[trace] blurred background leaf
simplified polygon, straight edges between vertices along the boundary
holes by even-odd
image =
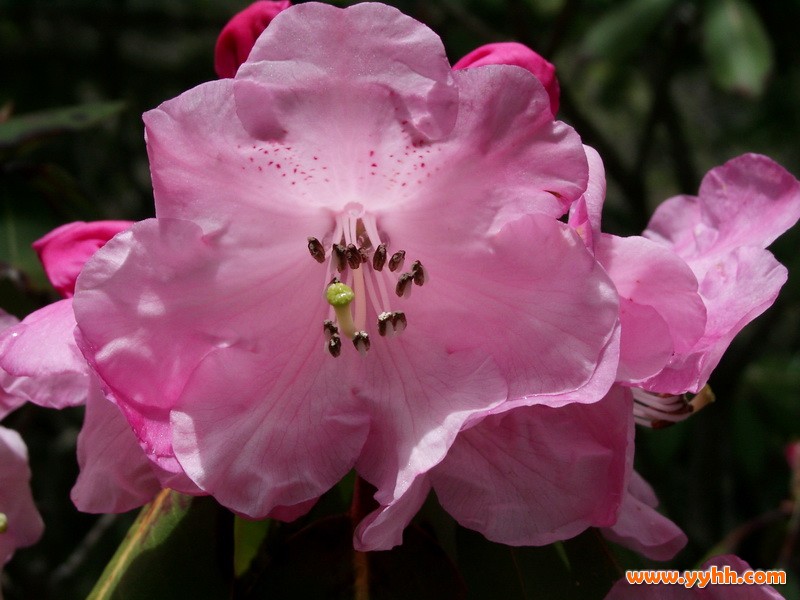
[[[707,0],[703,25],[704,48],[714,80],[725,90],[751,96],[759,96],[763,91],[769,74],[773,67],[772,45],[759,16],[745,0]]]

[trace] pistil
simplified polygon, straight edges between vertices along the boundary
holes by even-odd
[[[333,308],[337,318],[338,328],[341,332],[352,340],[357,332],[353,320],[349,306],[355,297],[355,294],[351,288],[344,283],[338,282],[329,285],[326,291],[326,298],[328,302]]]

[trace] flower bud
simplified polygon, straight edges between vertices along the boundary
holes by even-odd
[[[97,221],[93,222],[75,222],[66,224],[55,229],[33,243],[33,247],[37,254],[51,283],[64,298],[73,297],[76,280],[84,265],[95,252],[118,233],[127,229],[134,223],[130,221]]]
[[[555,118],[558,111],[560,90],[559,84],[555,74],[555,66],[531,49],[522,44],[514,42],[503,42],[484,45],[467,54],[453,65],[454,70],[493,64],[515,65],[524,68],[533,74],[541,82],[548,94],[550,101],[551,112]]]
[[[233,78],[239,67],[247,58],[254,45],[256,40],[278,13],[290,7],[292,3],[288,0],[259,0],[235,15],[223,28],[216,42],[214,62],[215,71],[220,78]]]

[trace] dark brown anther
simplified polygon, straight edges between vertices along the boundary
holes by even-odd
[[[348,244],[346,248],[346,257],[347,263],[351,269],[358,269],[361,264],[361,255],[357,247],[353,244]]]
[[[377,271],[381,271],[386,263],[387,259],[387,249],[386,244],[380,244],[376,249],[373,255],[372,262],[373,269]]]
[[[339,334],[333,334],[330,339],[327,343],[326,346],[330,354],[334,357],[339,357],[341,350],[341,340]]]
[[[366,263],[369,262],[369,258],[368,253],[366,248],[362,246],[358,250],[360,257],[362,263]]]
[[[425,271],[420,261],[416,260],[411,267],[411,272],[413,279],[414,284],[421,286],[425,283],[426,278]]]
[[[391,319],[392,323],[395,333],[399,333],[407,328],[407,320],[404,312],[400,311],[395,312],[391,313]]]
[[[401,297],[408,297],[410,294],[413,282],[413,277],[411,273],[403,273],[399,278],[395,290],[397,295]]]
[[[345,246],[340,244],[333,244],[332,249],[333,255],[335,259],[336,265],[338,272],[343,272],[347,265],[347,261],[346,250]]]
[[[377,320],[379,333],[381,336],[385,336],[394,329],[390,330],[389,327],[392,327],[392,318],[395,313],[384,312],[379,315]]]
[[[363,357],[370,348],[370,342],[369,335],[364,331],[357,331],[353,338],[353,343],[355,347]]]
[[[323,326],[326,341],[330,341],[333,337],[339,333],[338,329],[332,320],[325,320]]]
[[[389,262],[388,266],[390,271],[394,272],[402,268],[404,262],[405,256],[405,251],[401,250],[393,254]]]
[[[325,260],[325,254],[324,247],[318,239],[314,237],[308,237],[308,249],[312,257],[319,263],[323,263]]]

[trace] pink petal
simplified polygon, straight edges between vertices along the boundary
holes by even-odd
[[[618,520],[611,526],[603,529],[604,536],[610,540],[629,548],[653,560],[669,560],[686,545],[687,539],[684,533],[673,523],[655,510],[658,502],[652,488],[638,473],[633,472],[619,512]]]
[[[371,400],[372,421],[369,434],[356,467],[360,475],[379,489],[374,498],[382,505],[389,505],[406,493],[413,481],[442,460],[459,431],[473,415],[498,406],[508,395],[507,385],[490,356],[479,350],[444,350],[432,343],[429,327],[422,323],[406,331],[396,344],[382,348],[376,366],[368,372],[368,385],[353,387],[355,395]]]
[[[252,518],[263,518],[278,507],[295,505],[313,500],[329,489],[352,468],[367,435],[368,423],[366,415],[360,412],[348,389],[332,387],[338,365],[314,339],[320,334],[315,327],[305,335],[312,344],[303,344],[295,351],[265,355],[234,347],[211,352],[196,368],[182,395],[183,401],[172,414],[174,451],[188,475],[202,488],[232,510]]]
[[[5,533],[0,534],[0,567],[8,562],[16,549],[34,544],[42,535],[44,526],[33,500],[29,484],[31,475],[28,463],[27,449],[21,437],[14,431],[0,426],[0,512],[6,515],[8,524]]]
[[[590,147],[583,145],[589,168],[589,179],[585,193],[570,207],[568,224],[578,232],[588,247],[593,251],[596,243],[600,236],[601,214],[606,192],[606,182],[603,163],[597,151]]]
[[[666,201],[655,212],[644,235],[670,244],[692,267],[700,280],[716,258],[741,246],[754,246],[765,248],[780,235],[795,224],[800,216],[800,182],[779,165],[765,156],[746,154],[710,171],[703,180],[698,197],[680,197]]]
[[[66,299],[53,303],[31,314],[20,323],[0,333],[0,369],[6,373],[1,380],[6,393],[49,408],[60,408],[85,404],[90,384],[89,369],[74,340],[73,333],[75,322],[71,300]]]
[[[551,112],[554,118],[558,112],[560,91],[559,83],[556,77],[556,70],[554,66],[540,55],[525,45],[514,42],[503,42],[483,45],[464,56],[453,65],[454,70],[487,65],[496,65],[501,64],[519,66],[531,72],[546,89],[550,102]]]
[[[496,416],[489,417],[474,427],[460,434],[444,461],[430,472],[430,479],[442,506],[464,526],[479,531],[491,540],[511,545],[542,545],[574,536],[588,527],[608,525],[614,521],[624,487],[626,446],[632,441],[633,425],[630,399],[619,387],[603,400],[590,405],[573,404],[557,409],[542,406],[518,409]]]
[[[675,356],[660,374],[646,381],[641,385],[646,389],[666,393],[697,392],[703,387],[735,335],[746,325],[772,305],[787,277],[787,270],[768,251],[755,247],[742,247],[731,252],[720,259],[714,269],[710,269],[700,283],[700,292],[708,308],[708,319],[705,334],[689,352]]]
[[[618,313],[616,294],[606,274],[586,250],[582,241],[568,226],[541,215],[529,215],[507,225],[495,235],[483,240],[465,240],[447,250],[443,248],[425,261],[434,278],[428,293],[425,288],[408,300],[408,313],[427,331],[444,341],[447,348],[479,350],[492,357],[508,382],[510,398],[560,394],[578,389],[591,379],[614,331]],[[391,218],[391,231],[412,242],[414,221],[405,222]],[[531,402],[548,402],[543,398]]]
[[[415,479],[404,494],[387,506],[377,509],[368,515],[358,524],[354,536],[354,549],[364,552],[368,551],[387,550],[402,544],[404,530],[422,506],[431,488],[428,477],[423,475]]]
[[[641,237],[624,238],[603,234],[597,242],[596,257],[612,279],[621,299],[622,340],[619,381],[636,382],[657,374],[667,363],[673,352],[684,353],[693,348],[704,332],[706,325],[706,309],[698,290],[697,280],[684,261],[667,248]]]
[[[282,134],[281,124],[270,119],[273,106],[302,98],[304,88],[313,94],[340,89],[355,90],[369,88],[375,93],[383,90],[392,97],[414,128],[427,138],[439,138],[451,129],[455,115],[453,108],[458,96],[450,78],[450,68],[441,40],[428,28],[392,7],[375,3],[360,4],[343,9],[321,4],[312,3],[297,6],[280,14],[256,43],[247,62],[239,70],[236,79],[251,83],[237,88],[237,101],[243,121],[256,137],[268,139]],[[245,95],[238,92],[245,87],[250,100],[246,106],[241,103]]]
[[[26,402],[25,397],[8,393],[5,390],[13,384],[14,377],[4,371],[0,370],[0,421],[11,412]],[[2,331],[11,327],[17,324],[20,321],[15,317],[6,313],[0,309],[0,339],[2,339]]]
[[[48,277],[54,287],[67,299],[73,296],[76,279],[86,261],[113,236],[131,226],[131,221],[97,221],[88,223],[82,222],[69,223],[59,227],[33,243],[33,247],[36,251]]]
[[[290,7],[292,2],[286,0],[258,0],[238,13],[228,22],[222,30],[216,42],[214,56],[214,65],[215,71],[220,78],[232,78],[240,66],[247,58],[256,40],[278,13]]]
[[[238,243],[248,245],[282,244],[285,237],[287,243],[304,243],[307,235],[319,235],[330,226],[330,218],[319,209],[319,204],[305,201],[303,187],[291,183],[305,182],[306,173],[293,173],[298,165],[284,147],[274,147],[257,141],[247,134],[240,124],[233,98],[233,81],[228,79],[202,85],[146,113],[144,117],[157,214],[159,218],[179,218],[196,221],[207,234],[235,236]],[[298,232],[296,225],[301,222],[308,224],[306,230]],[[321,187],[318,201],[324,198]]]
[[[77,451],[80,473],[70,497],[79,511],[91,513],[117,513],[127,511],[147,503],[162,489],[151,463],[146,457],[133,433],[118,408],[104,397],[97,384],[89,394],[83,426],[79,434]]]

